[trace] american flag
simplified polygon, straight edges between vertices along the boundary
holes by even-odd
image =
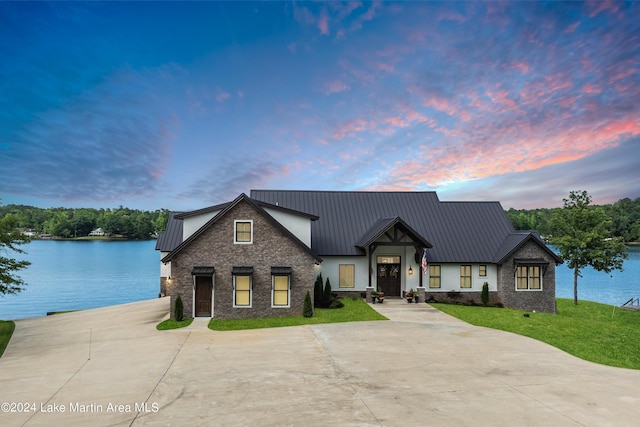
[[[426,254],[426,248],[423,248],[423,253],[421,263],[422,270],[424,275],[428,274],[427,273],[427,268],[428,266]]]

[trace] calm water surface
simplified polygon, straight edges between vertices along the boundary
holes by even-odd
[[[28,268],[20,271],[18,275],[27,283],[25,290],[15,295],[0,295],[0,319],[9,320],[43,316],[50,311],[78,310],[100,307],[156,298],[159,290],[159,252],[155,251],[155,240],[147,241],[56,241],[36,240],[21,247],[28,253],[20,257],[29,260],[32,264]]]
[[[0,319],[10,320],[43,316],[50,311],[81,310],[156,298],[159,290],[159,253],[154,250],[155,241],[127,241],[123,242],[87,241],[44,241],[36,240],[22,247],[29,253],[24,258],[32,262],[31,266],[19,274],[28,285],[24,291],[16,295],[0,296]],[[583,277],[579,278],[578,294],[579,300],[588,300],[619,306],[629,299],[640,297],[640,247],[631,247],[624,265],[624,272],[615,271],[610,275],[589,269],[583,270]],[[573,298],[573,274],[564,263],[557,268],[557,298]]]
[[[578,299],[593,301],[614,305],[621,305],[631,298],[640,298],[640,246],[628,247],[628,256],[623,265],[624,272],[616,270],[609,274],[598,272],[590,268],[582,270],[582,277],[578,277]],[[556,297],[561,298],[568,298],[573,299],[573,272],[567,267],[566,263],[557,267],[556,274]]]

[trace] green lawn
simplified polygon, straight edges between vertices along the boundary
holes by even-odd
[[[232,320],[212,319],[209,324],[209,328],[213,330],[223,331],[278,327],[313,324],[364,321],[381,320],[389,320],[371,308],[364,300],[360,299],[343,298],[340,300],[344,303],[344,307],[337,309],[314,309],[314,316],[310,318],[306,318],[302,316],[274,318],[252,319],[238,319]]]
[[[557,314],[539,313],[529,313],[529,317],[524,317],[525,312],[516,310],[485,307],[476,307],[441,304],[431,304],[437,309],[474,325],[487,327],[512,332],[545,342],[580,358],[605,365],[634,369],[640,369],[640,311],[623,310],[610,305],[580,300],[576,307],[571,299],[557,299]]]
[[[0,321],[0,358],[5,350],[10,340],[12,335],[15,328],[15,323],[12,321]]]
[[[193,322],[193,318],[189,318],[182,321],[177,321],[172,319],[168,319],[158,324],[156,328],[159,330],[165,330],[176,329],[188,326]]]

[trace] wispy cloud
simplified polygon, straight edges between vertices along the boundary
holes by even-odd
[[[121,70],[93,89],[79,96],[68,99],[63,107],[44,111],[5,141],[4,149],[0,150],[3,166],[0,171],[4,191],[48,199],[69,201],[80,200],[106,201],[127,198],[142,198],[154,195],[158,188],[160,178],[168,166],[170,157],[170,143],[175,137],[175,130],[179,123],[177,117],[158,108],[156,95],[150,92],[149,82],[159,80],[158,70],[140,74],[131,70]],[[124,84],[138,89],[124,93],[117,90]]]

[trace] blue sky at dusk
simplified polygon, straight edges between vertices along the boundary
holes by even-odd
[[[436,190],[441,200],[499,200],[505,208],[558,207],[571,190],[587,190],[599,204],[640,196],[640,2],[446,2],[1,2],[0,9],[0,194],[4,202],[40,206],[162,208],[177,210],[194,209],[229,200],[253,188],[329,190]]]

